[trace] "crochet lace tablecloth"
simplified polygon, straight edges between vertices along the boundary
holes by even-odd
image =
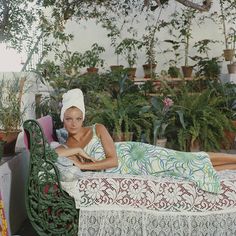
[[[129,176],[99,173],[86,173],[80,180],[63,186],[75,198],[76,204],[80,211],[79,235],[143,235],[178,235],[182,236],[187,235],[236,235],[236,171],[221,171],[219,174],[221,181],[221,191],[218,195],[209,193],[197,188],[194,183],[167,177]]]

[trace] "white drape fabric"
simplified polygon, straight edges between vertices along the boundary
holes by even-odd
[[[138,235],[143,236],[148,235],[158,235],[167,236],[176,235],[183,236],[206,235],[227,236],[236,235],[236,171],[220,171],[219,175],[221,182],[221,192],[217,194],[208,193],[196,187],[195,183],[180,179],[176,179],[169,177],[158,177],[123,175],[92,172],[85,172],[80,180],[72,182],[62,183],[63,188],[70,193],[75,199],[76,205],[80,210],[79,231],[79,235],[96,235],[105,236],[115,235],[123,236]]]
[[[96,210],[81,209],[80,213],[79,234],[81,236],[90,236],[94,235],[99,236],[152,236],[204,236],[202,235],[211,236],[231,236],[236,235],[236,212],[226,213],[220,212],[222,213],[208,214],[207,213],[201,214],[195,214],[181,213],[175,214],[172,212],[139,211],[119,210],[104,210],[102,209]]]

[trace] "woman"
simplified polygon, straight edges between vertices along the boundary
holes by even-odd
[[[209,156],[214,161],[219,161],[219,156],[223,157],[221,153],[212,153],[198,152],[194,153],[177,151],[139,142],[122,142],[114,143],[109,133],[103,124],[96,124],[91,127],[84,127],[83,123],[85,116],[84,98],[81,89],[72,89],[63,95],[61,114],[61,118],[68,133],[68,137],[64,146],[57,147],[56,150],[59,156],[69,157],[80,170],[104,170],[105,172],[127,174],[141,175],[141,174],[157,176],[172,176],[193,181],[201,188],[210,192],[219,192],[220,186],[218,176],[211,163]],[[225,154],[229,162],[233,161],[234,156]]]

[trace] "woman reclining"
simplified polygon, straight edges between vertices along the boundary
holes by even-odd
[[[63,95],[61,114],[61,118],[68,133],[68,137],[66,143],[55,148],[59,156],[68,157],[78,169],[79,174],[82,170],[97,171],[104,171],[108,173],[114,173],[140,175],[165,176],[172,176],[179,178],[187,179],[196,183],[198,187],[206,191],[217,193],[220,189],[220,184],[216,170],[220,169],[223,163],[228,165],[236,162],[236,155],[208,152],[183,152],[155,146],[146,143],[136,142],[118,142],[114,143],[113,140],[105,126],[101,124],[97,124],[87,127],[83,126],[83,122],[85,117],[85,110],[83,92],[79,89],[72,89]],[[215,170],[212,165],[216,166]]]

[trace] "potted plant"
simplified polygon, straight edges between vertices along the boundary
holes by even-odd
[[[222,32],[224,36],[224,45],[225,43],[224,55],[225,61],[232,61],[235,55],[235,32],[232,34],[229,33],[227,28],[227,24],[234,24],[236,11],[235,7],[235,3],[234,5],[231,0],[220,0],[220,13],[219,17],[221,25]],[[232,37],[233,34],[233,39]],[[231,44],[231,49],[230,47]]]
[[[222,96],[217,96],[215,88],[210,87],[202,91],[197,92],[189,88],[186,85],[177,91],[179,92],[171,95],[174,101],[174,106],[172,107],[175,117],[172,121],[170,129],[173,131],[170,134],[173,140],[177,140],[175,148],[180,150],[187,151],[197,151],[201,150],[208,151],[213,151],[220,150],[222,141],[225,137],[224,130],[232,130],[232,124],[230,120],[223,111],[219,108],[223,98]]]
[[[160,96],[156,96],[151,98],[150,105],[142,107],[141,112],[144,113],[148,113],[150,116],[152,121],[153,133],[153,143],[154,145],[165,146],[165,145],[167,141],[167,135],[166,137],[167,131],[167,127],[170,125],[172,117],[172,112],[173,100],[168,97]]]
[[[225,129],[224,131],[225,137],[222,142],[222,148],[227,149],[229,149],[233,147],[235,141],[236,133],[236,84],[234,83],[218,83],[214,82],[214,88],[216,92],[216,96],[221,98],[221,102],[219,104],[218,109],[222,111],[231,122],[234,129]]]
[[[143,66],[144,74],[144,78],[152,78],[155,76],[155,72],[157,64],[156,59],[155,44],[157,43],[157,39],[155,38],[155,34],[157,30],[157,26],[155,25],[151,25],[153,26],[147,26],[146,29],[148,33],[145,35],[143,35],[143,45],[145,49],[146,60],[144,65]]]
[[[187,9],[182,9],[181,11],[177,11],[171,15],[172,20],[170,22],[171,27],[175,30],[170,30],[170,34],[180,41],[180,45],[184,45],[184,64],[182,67],[181,66],[184,77],[191,77],[192,75],[193,66],[189,66],[189,59],[190,41],[192,37],[192,22],[195,17],[196,19],[196,11],[190,8],[185,8]]]
[[[236,62],[234,61],[235,53],[236,36],[236,31],[235,29],[231,27],[230,30],[233,31],[230,35],[229,33],[230,39],[232,52],[232,56],[229,58],[227,58],[231,61],[229,62],[231,63],[227,64],[227,68],[230,75],[231,74],[236,73]]]
[[[211,80],[218,80],[220,73],[220,57],[213,57],[211,58],[209,57],[210,45],[215,43],[218,41],[207,39],[203,39],[196,42],[193,47],[196,48],[199,55],[190,58],[197,63],[193,66],[196,68],[196,77],[199,77],[205,79],[205,78]]]
[[[172,49],[168,49],[163,52],[166,53],[170,53],[174,54],[172,58],[171,56],[172,59],[169,60],[169,64],[168,73],[169,74],[171,78],[179,78],[181,74],[180,73],[180,67],[179,69],[178,65],[181,59],[180,52],[179,53],[180,43],[178,41],[174,40],[171,40],[167,39],[169,40],[164,40],[164,42],[170,43],[172,47]]]
[[[21,107],[21,100],[23,92],[23,88],[25,80],[25,77],[19,78],[15,77],[15,78],[7,80],[3,78],[0,82],[0,134],[1,140],[5,141],[4,148],[4,155],[10,155],[15,153],[15,146],[18,135],[21,131],[21,127],[23,120],[23,116],[26,110]]]
[[[110,65],[111,71],[114,72],[122,70],[124,66],[119,64],[119,59],[120,53],[116,51],[117,43],[117,39],[120,38],[121,32],[122,26],[123,28],[123,23],[120,29],[119,27],[118,29],[118,25],[116,21],[110,20],[109,18],[105,18],[107,19],[103,22],[102,27],[106,29],[109,33],[107,35],[108,39],[109,37],[111,41],[111,44],[110,44],[115,50],[116,60],[116,64],[112,65]]]
[[[138,57],[137,51],[141,48],[143,44],[142,43],[141,41],[131,38],[124,38],[116,48],[115,52],[119,54],[123,54],[123,55],[127,61],[128,65],[127,71],[130,78],[134,78],[135,77],[136,69],[134,66],[136,64]]]
[[[101,52],[102,54],[105,50],[105,48],[101,46],[100,46],[96,43],[94,43],[91,48],[91,50],[88,50],[84,52],[83,57],[83,65],[86,66],[87,66],[87,71],[90,73],[96,73],[98,72],[98,68],[96,67],[103,66],[104,62],[104,61],[101,57],[100,59]]]
[[[118,141],[118,137],[127,139],[133,135],[133,139],[138,140],[141,138],[141,133],[150,126],[150,122],[143,116],[139,112],[142,106],[148,103],[146,97],[140,92],[139,88],[135,85],[133,81],[128,78],[123,70],[120,75],[111,73],[109,74],[104,74],[103,76],[107,81],[107,86],[101,91],[89,91],[85,96],[89,101],[87,108],[87,114],[88,120],[92,123],[101,123],[105,125],[108,129],[110,133],[116,141]]]

